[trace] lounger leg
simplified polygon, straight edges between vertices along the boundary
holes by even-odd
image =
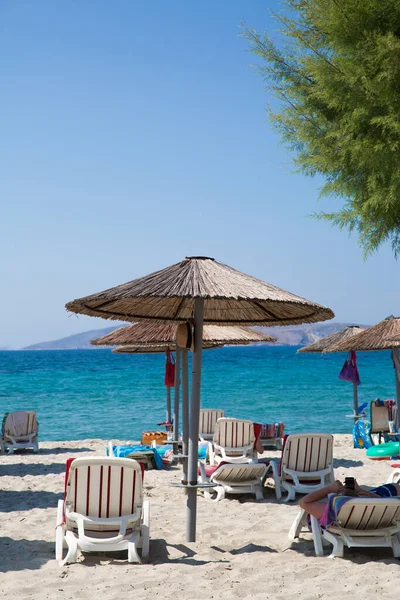
[[[319,557],[323,556],[323,551],[322,536],[320,526],[317,518],[313,516],[311,516],[311,524],[313,536],[314,546],[316,556]]]
[[[391,543],[393,551],[394,557],[397,558],[400,556],[400,542],[398,534],[396,534],[392,536]]]
[[[148,562],[149,555],[150,541],[150,506],[149,501],[144,501],[143,506],[143,513],[142,536],[142,562],[144,563]]]
[[[338,536],[334,535],[328,531],[325,531],[324,534],[325,538],[333,545],[333,548],[331,553],[328,558],[332,558],[337,557],[343,558],[344,554],[344,546],[343,542]]]
[[[77,540],[72,532],[67,531],[65,538],[67,544],[68,550],[67,554],[65,558],[61,563],[62,567],[67,564],[75,563],[77,560],[78,545]]]
[[[263,500],[264,498],[263,493],[263,489],[260,480],[260,483],[259,484],[255,486],[254,493],[255,491],[256,500]]]
[[[62,523],[63,519],[64,504],[63,500],[59,500],[58,505],[57,513],[56,532],[55,553],[57,561],[62,561],[63,549],[65,542],[65,534],[64,527]]]
[[[282,501],[286,503],[288,503],[287,502],[295,500],[296,494],[295,489],[293,486],[289,485],[285,482],[282,482],[284,483],[281,483],[281,488],[282,488],[288,492],[288,493],[287,497]]]
[[[289,532],[289,539],[294,540],[292,539],[298,538],[303,527],[306,523],[307,519],[307,513],[304,509],[300,509],[300,510],[296,518],[293,523]]]
[[[224,487],[219,485],[220,486],[215,487],[216,497],[211,499],[215,502],[217,502],[224,499],[225,497],[225,489]]]

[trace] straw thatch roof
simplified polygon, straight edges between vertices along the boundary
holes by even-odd
[[[308,345],[298,350],[299,353],[311,353],[324,352],[328,351],[328,348],[333,345],[349,339],[355,335],[357,335],[366,330],[358,326],[349,326],[340,331],[327,336],[314,343]]]
[[[325,352],[344,352],[353,350],[356,351],[368,351],[392,349],[400,346],[400,318],[390,317],[382,321],[347,340],[340,342],[329,347]],[[396,342],[396,337],[398,338]]]
[[[189,257],[181,262],[135,280],[104,291],[69,302],[66,306],[67,311],[110,319],[134,322],[144,318],[155,319],[162,322],[175,321],[185,322],[193,318],[196,298],[204,298],[204,321],[213,324],[284,325],[321,321],[333,318],[334,314],[330,309],[312,302],[233,269],[210,258],[204,257]]]
[[[103,337],[92,340],[90,344],[97,345],[128,345],[141,343],[152,344],[166,343],[175,346],[177,330],[178,324],[162,324],[152,321],[142,321],[133,325],[123,327],[110,333]],[[203,329],[203,342],[215,343],[238,344],[245,344],[253,342],[274,342],[277,340],[272,337],[245,327],[205,325]]]
[[[157,344],[153,345],[145,344],[139,345],[130,345],[120,346],[112,350],[113,353],[124,354],[136,354],[159,353],[163,353],[168,350],[175,351],[175,345],[167,344]],[[220,344],[203,344],[203,350],[207,350],[212,349],[224,347]]]

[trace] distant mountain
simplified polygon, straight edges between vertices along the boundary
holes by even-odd
[[[302,346],[310,344],[317,341],[350,325],[354,325],[354,323],[338,323],[322,322],[324,323],[309,324],[293,326],[271,327],[256,327],[255,329],[264,332],[277,338],[277,342],[272,345]],[[101,329],[93,330],[73,335],[57,340],[35,344],[23,348],[23,350],[50,350],[73,349],[93,349],[97,348],[89,344],[91,340],[105,335],[121,327],[121,325]],[[365,324],[360,327],[368,327]]]
[[[57,340],[38,343],[22,348],[22,350],[53,350],[76,349],[96,349],[96,346],[90,345],[90,341],[103,336],[121,327],[121,325],[100,329],[92,330],[77,334],[76,334]]]
[[[256,327],[257,330],[277,338],[277,342],[272,345],[305,346],[315,342],[327,336],[337,332],[348,326],[357,325],[364,328],[369,327],[369,325],[362,325],[354,323],[323,322],[321,323],[292,326],[264,327]]]

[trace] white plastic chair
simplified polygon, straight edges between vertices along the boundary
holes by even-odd
[[[56,534],[56,558],[62,565],[76,562],[78,550],[96,552],[128,550],[128,562],[146,562],[149,554],[150,532],[150,507],[148,501],[143,501],[142,474],[140,466],[135,460],[122,458],[104,457],[91,457],[72,460],[68,473],[65,499],[58,502]],[[62,559],[64,547],[69,548],[66,557]],[[137,552],[141,548],[141,555]]]
[[[206,467],[204,463],[200,462],[200,481],[203,483],[213,483],[217,486],[212,490],[204,489],[204,496],[218,502],[224,499],[226,493],[235,494],[254,494],[257,500],[263,500],[263,481],[267,471],[267,467],[265,463],[251,464],[223,464],[218,466],[213,473],[207,476]]]
[[[296,493],[306,494],[323,487],[334,481],[333,462],[333,436],[329,434],[306,433],[289,435],[283,448],[279,473],[276,465],[273,470],[273,476],[277,498],[280,499],[284,490],[288,492],[285,502],[294,500]]]
[[[326,529],[321,529],[318,521],[315,517],[311,517],[311,525],[316,556],[323,556],[323,543],[332,544],[333,548],[329,558],[344,557],[344,547],[387,547],[392,548],[395,557],[400,557],[400,545],[399,541],[400,525],[400,498],[351,498],[340,509],[337,516],[339,524],[330,526]],[[289,534],[290,539],[298,537],[308,514],[302,509],[293,524]]]
[[[216,423],[218,419],[224,417],[224,411],[219,409],[200,409],[199,430],[199,436],[201,441],[211,441],[213,438]]]
[[[255,442],[254,427],[253,422],[249,420],[242,420],[223,417],[217,420],[212,443],[209,443],[209,450],[210,464],[213,465],[222,462],[241,464],[251,462],[255,460],[254,442]]]
[[[38,423],[35,411],[14,411],[6,415],[2,429],[1,450],[12,455],[15,449],[26,449],[33,448],[34,453],[39,451],[38,442]]]

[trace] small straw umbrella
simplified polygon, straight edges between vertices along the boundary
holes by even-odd
[[[113,345],[122,344],[121,349],[127,344],[131,347],[136,348],[141,346],[160,347],[166,344],[166,350],[176,345],[176,360],[174,406],[174,439],[177,443],[179,431],[179,382],[180,357],[182,353],[182,403],[183,455],[186,456],[188,443],[189,416],[188,405],[188,358],[187,349],[180,349],[176,342],[178,324],[160,324],[153,321],[143,321],[132,325],[123,327],[104,336],[90,341],[94,345]],[[246,327],[205,325],[203,329],[203,349],[225,344],[236,345],[247,345],[253,342],[275,342],[276,338]],[[183,481],[187,482],[187,460],[183,461]],[[167,396],[170,391],[167,387]]]
[[[194,345],[190,410],[189,454],[189,482],[187,486],[187,542],[196,541],[197,475],[202,343],[204,323],[226,325],[290,325],[323,321],[334,317],[333,311],[327,307],[314,303],[238,271],[211,258],[202,256],[192,256],[178,263],[135,280],[67,303],[66,308],[72,312],[109,319],[135,322],[140,319],[153,319],[159,322],[177,321],[194,323]]]
[[[348,327],[327,336],[318,341],[299,349],[297,353],[324,353],[329,351],[329,348],[341,342],[349,339],[365,330],[365,329],[358,326],[348,326]],[[357,384],[353,382],[353,394],[354,416],[354,422],[357,422],[358,406],[358,388]]]
[[[400,358],[398,352],[400,345],[400,318],[390,316],[382,321],[347,340],[340,342],[329,347],[326,352],[368,351],[391,350],[392,358],[395,372],[396,392],[397,404],[399,407],[400,401]],[[397,416],[397,426],[399,418],[399,410]]]

